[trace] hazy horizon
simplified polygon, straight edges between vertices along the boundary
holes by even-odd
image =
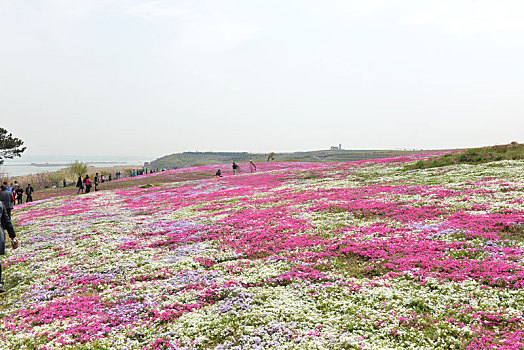
[[[92,155],[133,156],[153,159],[169,154],[187,151],[243,151],[257,153],[317,150],[340,144],[346,149],[445,149],[475,147],[523,141],[524,117],[520,100],[524,92],[524,47],[520,44],[524,31],[524,3],[516,1],[398,1],[372,0],[364,2],[335,0],[243,1],[88,0],[77,2],[38,0],[24,2],[0,0],[0,84],[1,126],[23,140],[28,148],[24,156],[73,154],[84,157]]]
[[[148,161],[153,160],[176,153],[182,153],[186,152],[190,153],[194,152],[201,153],[242,153],[244,152],[256,154],[268,154],[270,151],[252,152],[240,150],[226,150],[222,151],[208,150],[186,150],[184,151],[167,153],[160,155],[155,155],[150,157],[144,156],[122,155],[112,155],[108,154],[104,155],[76,155],[60,154],[36,155],[23,153],[21,157],[16,157],[12,159],[4,159],[4,164],[35,162],[59,162],[79,160],[84,162],[97,161],[102,161],[111,160],[115,161],[120,159],[124,161]],[[389,149],[372,148],[362,149],[350,149],[342,148],[343,151],[382,151],[386,150],[399,151],[426,151],[449,150],[449,149],[409,149],[405,148]],[[330,151],[329,147],[334,146],[338,146],[338,144],[333,144],[328,147],[320,149],[314,149],[291,151],[271,151],[278,154],[301,152],[324,151]],[[454,147],[450,149],[461,149],[465,147]]]

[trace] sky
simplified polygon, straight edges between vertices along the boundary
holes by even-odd
[[[524,2],[499,0],[388,1],[384,0],[170,0],[0,0],[0,124],[25,142],[27,155],[133,156],[151,158],[182,151],[214,151],[285,152],[324,149],[340,144],[345,149],[436,149],[480,146],[524,141],[524,120],[522,98],[524,94]]]

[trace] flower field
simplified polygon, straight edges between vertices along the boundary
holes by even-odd
[[[503,161],[477,165],[461,165],[406,172],[405,165],[430,155],[421,155],[341,164],[275,163],[262,164],[259,172],[213,178],[194,174],[213,174],[217,166],[182,169],[145,176],[136,183],[126,180],[125,186],[79,196],[65,196],[15,208],[13,215],[21,245],[1,260],[8,293],[0,297],[0,349],[428,349],[524,349],[524,161]]]

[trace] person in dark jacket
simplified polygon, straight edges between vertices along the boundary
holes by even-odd
[[[22,187],[18,185],[16,185],[16,191],[15,189],[16,198],[16,202],[15,204],[19,205],[23,203],[23,197],[24,191]]]
[[[17,249],[19,242],[16,236],[13,225],[12,226],[11,220],[7,213],[7,211],[2,202],[0,202],[0,255],[5,255],[5,240],[6,242],[4,230],[7,230],[9,236],[11,240],[13,249]],[[5,290],[1,281],[2,273],[1,264],[0,266],[0,293],[3,293],[7,290]]]
[[[6,210],[9,217],[11,217],[11,212],[13,208],[14,197],[12,193],[8,191],[5,185],[1,185],[0,188],[1,189],[0,194],[0,202],[2,202],[4,207]]]
[[[98,191],[99,180],[99,176],[97,172],[95,175],[94,182],[94,190],[97,191]]]
[[[14,192],[12,187],[7,185],[9,184],[5,181],[4,180],[3,184],[9,192],[13,194],[14,196]]]
[[[25,191],[26,193],[27,198],[26,199],[26,203],[29,202],[33,202],[32,195],[34,192],[34,191],[33,187],[29,184],[28,184]]]
[[[78,188],[77,195],[84,192],[84,187],[83,182],[81,176],[79,176],[77,181],[76,186]]]
[[[234,175],[238,172],[240,171],[240,167],[234,162],[232,163],[233,175]]]

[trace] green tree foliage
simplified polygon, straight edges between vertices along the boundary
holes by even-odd
[[[51,182],[53,186],[61,186],[63,180],[67,178],[67,173],[70,173],[69,169],[66,168],[55,172],[49,173],[49,179]]]
[[[79,176],[81,177],[86,174],[87,174],[87,165],[77,160],[76,160],[69,164],[69,165],[67,169],[70,174],[75,178]]]
[[[275,159],[276,153],[274,152],[272,152],[268,154],[267,161],[271,161]]]
[[[0,127],[0,165],[4,163],[4,158],[12,159],[15,157],[19,157],[26,149],[26,147],[22,147],[23,141],[15,137],[5,129]]]

